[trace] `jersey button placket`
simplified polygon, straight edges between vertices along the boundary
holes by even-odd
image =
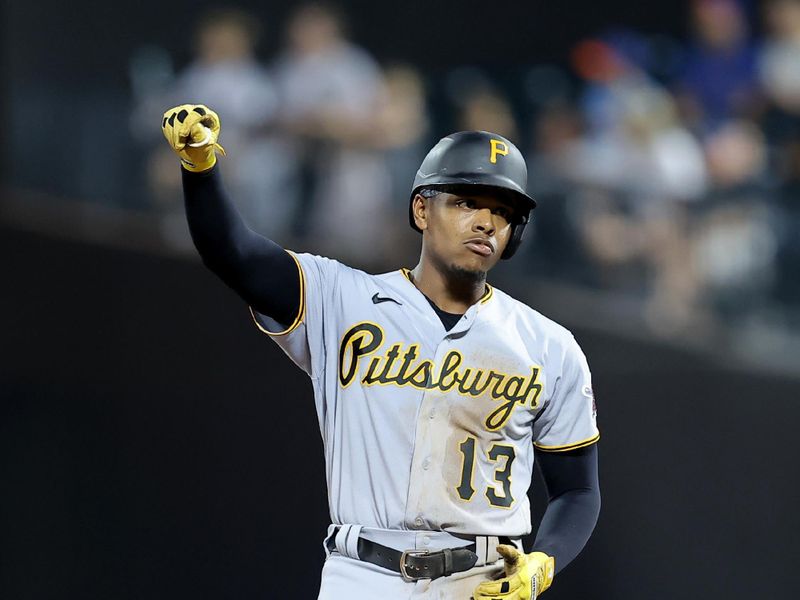
[[[438,494],[446,483],[442,478],[441,469],[431,467],[444,460],[443,449],[439,447],[445,433],[440,429],[448,425],[440,419],[436,419],[437,415],[447,415],[447,408],[441,404],[448,402],[446,397],[438,388],[425,391],[422,409],[417,427],[414,463],[416,467],[414,471],[417,482],[415,501],[410,507],[418,515],[423,518],[425,523],[433,517],[434,525],[438,517],[426,513],[439,501]],[[434,371],[433,376],[437,377],[446,356],[454,348],[449,335],[442,335],[434,353]]]
[[[414,516],[413,524],[414,528],[423,528],[431,515],[425,514],[437,501],[437,492],[444,484],[437,469],[429,469],[434,462],[433,458],[436,453],[435,445],[440,442],[440,436],[436,434],[436,422],[433,416],[438,412],[437,405],[445,400],[438,390],[425,390],[419,413],[412,464],[409,500],[406,511]],[[433,376],[436,376],[441,365],[444,357],[449,350],[446,337],[443,336],[436,347],[433,358],[434,368]]]

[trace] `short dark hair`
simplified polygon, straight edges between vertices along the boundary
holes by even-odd
[[[437,196],[443,192],[443,190],[431,187],[427,187],[420,189],[417,193],[427,199],[433,198]]]

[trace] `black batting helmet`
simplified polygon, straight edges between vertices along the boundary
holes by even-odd
[[[412,228],[418,231],[413,215],[413,199],[421,189],[430,188],[456,192],[463,186],[479,186],[491,193],[501,191],[504,195],[513,199],[519,214],[512,226],[512,234],[501,258],[506,259],[511,258],[520,244],[525,226],[528,222],[530,212],[537,204],[526,192],[527,166],[522,155],[513,143],[498,134],[482,131],[466,131],[451,134],[439,141],[426,156],[416,174],[413,185],[409,210],[409,218]]]

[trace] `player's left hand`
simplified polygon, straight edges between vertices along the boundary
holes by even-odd
[[[496,548],[504,559],[505,577],[494,581],[483,582],[477,586],[473,594],[474,600],[533,600],[550,587],[554,574],[554,558],[540,552],[526,554],[511,545],[501,545]]]

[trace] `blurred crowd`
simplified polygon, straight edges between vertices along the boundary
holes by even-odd
[[[420,75],[412,68],[401,66],[382,68],[367,51],[347,40],[344,17],[330,6],[311,4],[296,10],[285,27],[285,48],[271,64],[263,65],[255,55],[260,30],[255,19],[243,11],[227,9],[210,13],[197,25],[195,58],[185,70],[141,91],[131,125],[153,149],[147,168],[154,209],[162,212],[166,238],[176,244],[186,243],[176,158],[159,138],[161,132],[152,126],[169,106],[186,103],[204,103],[219,113],[223,127],[220,141],[228,153],[223,166],[226,187],[252,229],[279,240],[310,241],[313,249],[346,258],[382,251],[389,237],[382,225],[400,218],[394,199],[406,195],[428,132],[425,92]],[[139,74],[139,80],[153,81],[159,78]],[[158,61],[148,62],[151,72]]]
[[[219,112],[227,158],[221,161],[227,188],[251,227],[288,245],[363,263],[396,257],[408,245],[407,201],[414,172],[429,146],[449,131],[471,129],[493,130],[517,142],[529,161],[529,191],[539,202],[522,251],[509,267],[524,276],[569,282],[640,298],[651,327],[666,334],[703,331],[721,322],[736,325],[784,307],[779,314],[792,316],[800,303],[800,0],[766,0],[757,7],[744,0],[692,0],[686,39],[645,35],[629,29],[615,29],[577,43],[562,65],[532,65],[523,74],[501,81],[480,69],[460,68],[434,80],[412,65],[382,63],[351,40],[344,15],[327,5],[310,4],[297,9],[286,22],[283,50],[270,62],[258,58],[259,20],[243,11],[227,9],[208,14],[197,24],[193,62],[175,75],[166,56],[151,47],[133,57],[131,73],[136,105],[130,127],[149,155],[146,167],[151,209],[160,215],[165,241],[181,248],[190,245],[182,211],[178,168],[157,127],[165,108],[182,103],[204,103]]]

